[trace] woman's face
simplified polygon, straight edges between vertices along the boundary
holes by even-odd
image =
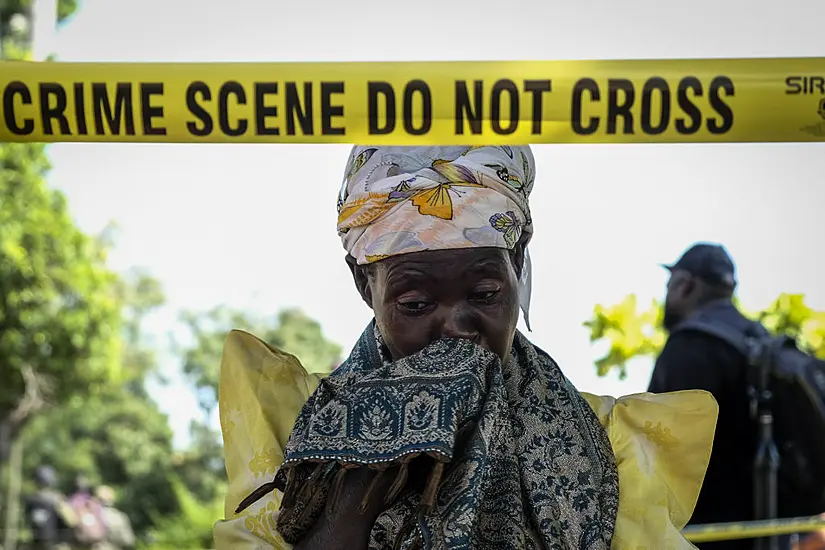
[[[365,301],[374,311],[377,324],[394,359],[399,359],[417,352],[436,340],[444,338],[466,338],[496,354],[504,361],[509,355],[519,315],[518,276],[523,256],[520,245],[514,253],[496,248],[429,251],[392,257],[373,264],[372,268],[354,267],[355,282]]]

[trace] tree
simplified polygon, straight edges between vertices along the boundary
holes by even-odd
[[[31,423],[24,432],[26,479],[30,479],[35,466],[45,463],[53,465],[61,475],[64,491],[69,491],[72,479],[78,474],[83,474],[95,483],[108,484],[117,490],[119,507],[130,517],[137,536],[155,550],[166,548],[210,548],[212,524],[222,515],[222,497],[226,488],[221,441],[216,431],[196,421],[191,426],[192,442],[185,451],[176,452],[172,446],[172,433],[167,420],[145,390],[145,381],[157,373],[156,353],[143,330],[146,316],[166,302],[160,282],[139,270],[132,270],[119,281],[117,295],[122,302],[123,332],[122,376],[119,381],[105,386],[98,394],[84,398],[75,398],[42,414]]]
[[[155,354],[143,331],[144,317],[166,302],[159,282],[140,270],[132,270],[116,282],[114,294],[121,309],[122,324],[121,375],[91,394],[78,394],[46,411],[33,420],[23,433],[25,452],[24,478],[30,480],[34,470],[39,464],[50,464],[59,472],[65,492],[71,490],[71,482],[77,474],[83,474],[94,482],[110,485],[118,491],[120,506],[129,516],[137,533],[141,534],[152,526],[156,517],[177,514],[179,507],[173,482],[176,467],[172,446],[172,432],[167,419],[145,390],[146,378],[156,371],[157,365]]]
[[[173,457],[177,477],[186,489],[201,502],[210,502],[224,493],[226,478],[225,467],[220,433],[203,422],[191,421],[190,426],[190,444],[187,451],[176,453]]]
[[[628,362],[636,358],[658,356],[667,338],[661,326],[663,315],[662,304],[655,301],[646,310],[638,311],[636,296],[632,294],[627,296],[618,304],[608,307],[595,305],[593,317],[583,324],[590,329],[590,342],[603,342],[609,345],[609,351],[595,362],[599,376],[604,376],[614,369],[618,369],[620,378],[624,378]],[[746,316],[761,322],[774,334],[786,334],[795,338],[801,347],[825,360],[825,312],[813,310],[805,304],[804,295],[783,293],[765,310],[753,312],[746,310],[737,304]]]
[[[280,312],[275,321],[221,306],[202,314],[184,313],[182,319],[188,327],[193,339],[192,345],[182,351],[183,371],[198,390],[200,405],[210,415],[217,403],[217,395],[220,373],[219,373],[223,344],[228,332],[233,329],[244,329],[274,346],[299,358],[305,368],[310,372],[330,372],[337,366],[341,355],[341,347],[325,338],[319,323],[297,309],[288,309]]]
[[[76,475],[83,474],[96,484],[110,485],[118,492],[119,506],[130,518],[138,535],[153,525],[156,516],[177,514],[178,505],[170,477],[174,471],[172,441],[172,433],[167,419],[150,399],[135,394],[122,385],[108,387],[103,393],[89,398],[75,397],[67,403],[52,409],[37,418],[25,431],[23,439],[25,448],[24,479],[31,480],[33,469],[40,464],[50,464],[59,472],[64,492],[72,491],[71,483]]]
[[[197,497],[187,490],[182,482],[175,480],[173,484],[178,502],[182,505],[180,515],[159,518],[154,527],[150,531],[147,544],[139,546],[142,550],[154,550],[209,549],[213,548],[213,527],[216,520],[223,517],[223,496],[216,496],[209,500],[203,500]]]
[[[183,452],[174,452],[171,442],[172,434],[166,419],[152,402],[136,396],[121,388],[112,390],[110,395],[52,410],[37,419],[27,428],[24,438],[26,446],[26,471],[31,472],[38,463],[51,463],[62,476],[64,491],[70,491],[70,483],[75,474],[84,474],[93,482],[111,485],[118,494],[118,507],[128,515],[139,540],[147,541],[147,547],[156,550],[167,548],[211,548],[212,524],[223,516],[223,499],[226,487],[220,440],[212,431],[201,425],[196,428],[191,447]]]
[[[209,430],[195,438],[197,443],[209,439],[209,445],[174,454],[169,423],[145,390],[146,378],[158,375],[153,347],[143,340],[141,325],[144,315],[164,302],[159,282],[137,271],[121,278],[106,267],[106,255],[110,242],[83,234],[73,223],[63,194],[48,189],[44,181],[49,168],[44,144],[0,144],[0,463],[16,439],[15,466],[9,469],[8,502],[5,542],[13,546],[18,536],[16,528],[18,464],[23,463],[27,481],[38,464],[51,463],[61,475],[65,491],[75,474],[84,474],[94,481],[116,487],[121,507],[130,517],[138,534],[156,533],[158,526],[177,525],[170,548],[211,548],[211,522],[220,516],[220,478],[214,475],[220,456],[219,442]],[[28,59],[31,0],[0,1],[0,45],[4,59]],[[77,0],[58,0],[58,21],[66,20],[77,8]],[[198,495],[212,494],[210,502],[202,505]]]
[[[21,16],[28,17],[32,4],[32,0],[3,0],[0,4],[0,36],[6,37],[13,34],[11,24],[15,16]],[[58,0],[57,7],[57,22],[62,23],[76,12],[78,5],[78,0]]]
[[[86,235],[75,226],[63,195],[46,187],[44,176],[49,167],[41,144],[3,144],[0,148],[0,420],[5,429],[7,441],[45,401],[57,404],[67,402],[73,395],[92,393],[119,373],[121,315],[117,295],[117,275],[106,267],[106,250],[93,238]]]
[[[63,403],[80,392],[94,391],[117,373],[119,351],[120,311],[114,295],[117,276],[105,267],[106,248],[74,226],[63,194],[46,188],[45,177],[50,167],[43,144],[7,144],[0,145],[0,464],[7,457],[13,439],[25,423],[48,402]],[[10,24],[15,17],[28,17],[31,0],[6,0],[0,8],[0,29],[4,58],[18,58],[25,55],[29,41],[27,30],[14,29]],[[76,0],[58,0],[59,19],[69,17],[76,8]]]
[[[131,384],[133,390],[137,392],[145,391],[144,382],[149,375],[158,376],[156,351],[153,345],[147,342],[143,329],[145,317],[165,304],[166,300],[161,283],[156,279],[140,269],[131,269],[117,282],[118,298],[122,304],[123,326],[122,335],[125,347],[122,359],[123,380]]]
[[[200,405],[208,419],[216,407],[222,349],[227,333],[234,328],[247,330],[275,346],[299,357],[310,372],[328,372],[338,365],[342,348],[324,337],[319,323],[297,310],[291,309],[280,312],[274,320],[222,306],[203,313],[184,312],[182,319],[189,329],[191,340],[188,346],[179,346],[184,373],[198,390]],[[158,520],[150,531],[153,550],[203,547],[208,548],[212,538],[212,526],[222,515],[223,501],[226,485],[223,451],[219,434],[204,422],[192,422],[190,429],[193,444],[185,452],[174,454],[175,472],[173,485],[180,508],[180,514]]]
[[[63,194],[47,189],[44,179],[50,167],[43,144],[0,144],[0,467],[10,458],[5,504],[4,546],[14,547],[17,536],[17,509],[23,451],[19,432],[46,404],[67,404],[74,396],[96,391],[117,373],[120,313],[112,294],[116,277],[105,265],[106,248],[79,230],[71,220]],[[30,0],[6,0],[0,4],[0,59],[26,59],[30,48]],[[63,20],[76,11],[76,0],[58,0],[58,19]]]

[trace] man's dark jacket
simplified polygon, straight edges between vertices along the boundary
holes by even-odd
[[[683,390],[699,389],[709,391],[718,402],[719,412],[711,459],[691,524],[753,520],[753,466],[757,437],[757,428],[749,413],[749,400],[747,395],[746,358],[730,345],[716,337],[692,330],[680,330],[676,327],[673,331],[656,363],[648,391],[658,393]],[[743,335],[752,322],[745,318],[729,300],[709,304],[700,313],[714,317],[740,330]],[[749,550],[753,548],[753,541],[743,540],[696,545],[703,550]]]

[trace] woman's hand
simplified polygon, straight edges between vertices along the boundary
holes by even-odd
[[[387,470],[377,481],[370,493],[365,510],[360,514],[359,509],[370,485],[378,472],[366,468],[357,468],[347,472],[336,502],[328,501],[323,512],[314,525],[300,541],[294,546],[294,550],[366,550],[371,530],[375,521],[386,506],[384,500],[397,473],[397,468]]]

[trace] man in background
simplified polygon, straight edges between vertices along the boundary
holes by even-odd
[[[25,516],[32,534],[32,549],[37,550],[63,550],[69,548],[69,544],[72,540],[72,531],[76,523],[76,518],[64,495],[57,490],[57,478],[54,468],[43,464],[36,469],[34,479],[38,489],[35,494],[25,500]]]
[[[733,262],[724,248],[717,244],[699,243],[688,249],[674,265],[665,267],[671,272],[665,301],[663,326],[671,334],[655,364],[648,391],[656,393],[697,389],[709,391],[719,403],[719,413],[712,454],[703,486],[690,524],[699,524],[752,520],[754,513],[754,460],[757,437],[756,423],[751,419],[746,377],[747,359],[731,345],[713,335],[693,330],[676,330],[679,324],[700,313],[743,333],[755,325],[737,310],[732,301],[737,282]],[[735,540],[697,545],[702,549],[725,550],[753,549],[753,540]]]

